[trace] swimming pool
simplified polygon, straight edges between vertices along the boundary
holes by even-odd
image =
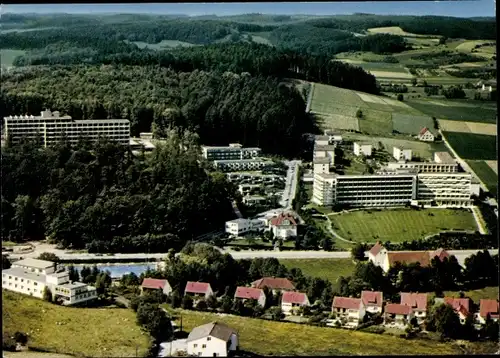
[[[96,264],[99,270],[104,271],[109,271],[112,278],[121,278],[124,274],[134,273],[138,276],[142,273],[146,272],[148,269],[156,269],[156,263],[131,263],[129,264]],[[80,272],[83,266],[92,267],[95,265],[93,264],[77,264],[73,266]]]

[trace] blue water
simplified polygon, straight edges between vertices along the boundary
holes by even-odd
[[[135,263],[133,264],[118,264],[114,265],[104,264],[97,264],[97,268],[102,271],[109,271],[112,278],[121,278],[124,274],[135,273],[138,277],[142,273],[146,272],[148,268],[153,270],[157,268],[155,263]],[[85,265],[79,264],[73,266],[80,272],[83,266],[92,267],[94,264],[89,264]]]

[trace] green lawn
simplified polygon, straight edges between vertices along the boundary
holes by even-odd
[[[309,356],[320,355],[324,356],[333,355],[417,355],[447,354],[459,355],[463,352],[452,343],[441,343],[423,340],[407,340],[397,337],[386,335],[377,335],[361,332],[291,323],[279,322],[228,315],[223,316],[211,313],[181,310],[177,310],[178,316],[182,316],[182,328],[187,332],[197,326],[215,321],[226,324],[238,331],[240,349],[262,355],[305,355]],[[180,318],[177,318],[177,323],[180,324]]]
[[[486,288],[468,291],[464,292],[465,296],[470,298],[478,305],[481,299],[498,299],[499,295],[499,287],[486,287]],[[459,297],[460,292],[450,291],[445,291],[444,296]]]
[[[392,125],[394,130],[400,133],[415,135],[419,133],[422,128],[426,127],[434,131],[434,123],[431,117],[427,116],[419,116],[403,114],[395,113],[392,116]]]
[[[497,160],[496,136],[471,133],[455,132],[448,132],[442,131],[443,134],[448,142],[462,159],[489,160]]]
[[[428,209],[419,211],[412,209],[395,209],[391,210],[372,211],[368,210],[357,211],[334,215],[336,214],[329,215],[335,231],[344,238],[359,242],[374,242],[378,240],[385,241],[398,242],[415,240],[443,230],[467,230],[476,231],[477,227],[472,213],[465,210],[437,209]]]
[[[393,127],[391,116],[391,113],[388,111],[384,111],[372,109],[363,109],[363,118],[359,120],[359,127],[361,132],[370,134],[379,135],[389,134],[392,133]]]
[[[429,116],[443,119],[490,123],[496,123],[496,108],[492,107],[488,104],[482,104],[478,103],[474,106],[474,102],[458,102],[435,99],[425,100],[412,100],[405,102],[409,105],[423,113]]]
[[[335,283],[340,276],[348,277],[352,275],[355,265],[351,259],[283,259],[279,261],[289,269],[294,268],[300,268],[304,275],[326,279],[333,283]]]
[[[28,346],[40,348],[57,353],[81,356],[105,356],[136,357],[136,346],[141,357],[147,352],[149,345],[149,337],[143,333],[136,323],[135,313],[130,309],[90,308],[74,308],[55,305],[42,300],[3,290],[2,295],[2,327],[4,332],[14,333],[18,330],[29,334],[29,341]]]
[[[21,56],[25,54],[27,52],[23,50],[4,49],[0,49],[0,65],[2,66],[11,67],[14,60],[17,56]]]
[[[485,184],[492,194],[496,197],[498,193],[498,175],[490,168],[486,162],[477,160],[467,160],[467,163],[481,180]]]

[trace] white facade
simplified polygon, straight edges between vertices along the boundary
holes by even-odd
[[[129,145],[130,131],[130,124],[128,120],[124,119],[80,120],[74,120],[69,116],[60,116],[60,112],[47,110],[42,112],[40,116],[14,116],[4,117],[4,124],[5,136],[9,138],[12,144],[16,144],[25,139],[33,140],[38,139],[44,147],[50,146],[56,144],[66,138],[71,145],[75,145],[81,138],[85,138],[91,141],[96,141],[101,137],[105,137],[112,141],[125,145]]]
[[[258,231],[265,229],[265,219],[245,219],[242,218],[238,219],[232,220],[225,223],[225,232],[231,235],[238,236],[242,235],[246,233]]]
[[[329,136],[324,135],[322,136],[316,136],[315,139],[315,145],[318,146],[327,146],[330,144],[329,137]]]
[[[208,160],[237,160],[250,159],[258,157],[261,153],[261,149],[256,147],[248,148],[244,148],[239,144],[231,144],[228,146],[203,146],[202,151],[203,157]]]
[[[423,131],[418,135],[418,139],[422,141],[433,142],[435,139],[434,133],[433,135],[430,130],[425,130],[427,131]]]
[[[310,306],[310,303],[306,295],[305,298],[304,302],[299,302],[301,303],[295,302],[283,302],[282,300],[281,307],[282,311],[284,315],[288,315],[297,314],[298,309],[301,307]]]
[[[224,172],[239,171],[254,171],[261,170],[272,165],[272,161],[264,160],[260,158],[255,158],[253,159],[231,160],[214,160],[214,166],[219,170]]]
[[[358,156],[363,155],[369,157],[372,155],[372,145],[370,144],[364,144],[356,142],[354,144],[353,150],[355,155]]]
[[[197,339],[198,340],[189,341],[187,344],[187,349],[188,355],[192,356],[211,357],[227,357],[230,351],[235,351],[238,344],[238,337],[234,334],[230,337],[230,342],[226,342],[218,338],[210,336]]]
[[[274,225],[271,223],[269,224],[269,228],[273,233],[276,238],[279,238],[286,239],[290,237],[296,237],[297,235],[297,225],[294,224],[287,219],[285,219],[278,225]]]
[[[337,315],[337,319],[344,319],[347,321],[347,325],[355,327],[359,325],[359,324],[363,319],[366,313],[366,310],[363,304],[361,303],[358,308],[348,308],[336,307],[332,307],[332,312]]]
[[[387,169],[392,170],[404,169],[415,170],[421,173],[453,173],[458,172],[458,163],[450,163],[428,162],[398,162],[396,163],[392,162],[387,164]]]
[[[329,173],[330,169],[330,158],[317,158],[313,160],[313,173],[316,174],[322,174]]]
[[[431,203],[433,200],[438,205],[444,205],[461,207],[470,206],[471,204],[471,174],[463,173],[422,173],[418,175],[418,189],[417,200],[422,203]]]
[[[263,196],[256,195],[252,196],[250,195],[246,195],[246,196],[242,198],[242,202],[247,205],[251,206],[252,205],[262,204],[267,202],[267,198]]]
[[[393,147],[393,156],[396,160],[401,161],[411,161],[412,157],[412,150],[410,149],[405,149],[398,147]]]

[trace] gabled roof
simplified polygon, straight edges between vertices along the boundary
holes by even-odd
[[[264,277],[264,278],[252,282],[251,286],[257,288],[261,288],[267,287],[272,290],[293,290],[296,288],[295,287],[291,281],[285,278],[268,277]]]
[[[439,260],[443,261],[444,259],[444,258],[448,257],[449,259],[449,253],[445,250],[441,248],[440,248],[433,252],[431,252],[429,253],[431,261],[434,257],[438,256]]]
[[[469,308],[470,300],[469,298],[461,298],[445,297],[444,299],[444,303],[449,305],[453,307],[453,308],[457,313],[461,313],[465,316],[467,316],[469,312]]]
[[[332,308],[337,308],[354,309],[359,310],[362,303],[361,299],[357,298],[341,297],[336,296],[338,297],[334,297],[332,305]]]
[[[384,248],[380,242],[378,240],[375,245],[369,250],[369,253],[375,256]]]
[[[185,289],[185,293],[201,293],[206,294],[211,288],[209,283],[197,282],[187,282],[186,288]]]
[[[203,338],[210,336],[220,339],[226,342],[229,340],[232,334],[237,334],[236,330],[235,330],[224,324],[217,322],[212,322],[210,323],[196,327],[191,331],[187,339],[187,343],[188,342]]]
[[[367,306],[371,306],[382,307],[383,303],[383,294],[382,292],[374,291],[362,291],[361,295],[361,299],[364,305]]]
[[[403,251],[401,252],[388,252],[389,265],[391,266],[398,262],[405,264],[415,263],[419,262],[422,267],[429,266],[430,263],[429,254],[427,251]]]
[[[150,278],[144,278],[144,279],[141,285],[142,288],[157,289],[163,289],[167,283],[167,280],[158,279]]]
[[[282,298],[282,302],[285,303],[305,304],[308,302],[308,298],[306,294],[305,293],[297,292],[292,292],[288,291],[283,293]]]
[[[401,315],[407,315],[412,313],[412,307],[407,305],[401,304],[396,304],[390,303],[392,304],[387,304],[385,307],[385,313]]]
[[[263,290],[258,288],[244,287],[237,287],[234,298],[249,299],[253,299],[258,300],[261,296],[263,294]]]
[[[480,302],[480,311],[479,313],[481,317],[486,318],[489,313],[491,318],[499,318],[499,303],[497,300],[485,299],[481,299]]]
[[[283,221],[287,220],[289,221],[291,225],[295,226],[297,225],[295,220],[294,217],[288,214],[286,214],[280,213],[279,215],[273,218],[272,218],[270,222],[272,226],[278,226],[283,225]]]
[[[432,131],[431,133],[430,130],[426,127],[424,127],[424,129],[423,127],[419,133],[419,135],[422,135],[426,133],[426,132],[430,132],[432,135]]]
[[[406,305],[410,307],[414,310],[423,311],[427,311],[427,297],[428,297],[426,293],[412,293],[402,292],[401,295],[401,303],[402,305]]]

